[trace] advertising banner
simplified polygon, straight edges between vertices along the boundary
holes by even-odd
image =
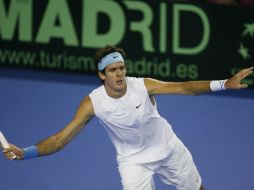
[[[127,0],[123,1],[103,0],[78,0],[74,1],[62,0],[47,0],[43,1],[27,0],[0,0],[0,67],[17,68],[76,73],[81,74],[96,74],[96,69],[93,61],[93,57],[96,50],[107,45],[112,45],[123,48],[128,52],[126,62],[128,75],[146,77],[152,77],[167,81],[205,80],[228,78],[240,70],[254,65],[254,7],[222,6],[203,3],[189,3],[166,1],[141,1]],[[244,81],[253,89],[254,74]]]

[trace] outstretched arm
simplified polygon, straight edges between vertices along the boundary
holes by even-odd
[[[67,144],[83,129],[85,125],[91,118],[94,114],[94,110],[90,99],[87,95],[81,103],[74,117],[70,123],[63,129],[57,133],[53,135],[38,143],[36,146],[38,152],[38,156],[42,156],[54,153],[60,150]],[[11,148],[3,150],[3,152],[8,159],[12,159],[10,152],[11,153],[12,152],[17,155],[17,159],[21,159],[20,160],[24,158],[24,150],[17,147],[11,144]]]
[[[151,95],[158,94],[175,94],[192,95],[196,95],[210,91],[210,85],[211,81],[198,81],[178,82],[165,82],[150,78],[145,78],[144,81],[149,94]],[[225,82],[225,89],[237,89],[248,88],[247,84],[241,84],[241,80],[245,78],[250,75],[253,71],[253,67],[249,67],[251,68],[244,69],[239,72]]]

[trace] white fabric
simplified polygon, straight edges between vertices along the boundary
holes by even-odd
[[[162,160],[150,163],[140,164],[136,164],[120,163],[118,167],[122,180],[123,190],[154,190],[155,188],[153,177],[154,173],[158,173],[162,181],[166,184],[175,186],[177,190],[199,190],[201,185],[201,179],[199,174],[193,161],[190,152],[175,135],[172,140],[175,144],[169,156]]]
[[[115,99],[108,96],[103,85],[90,93],[90,96],[96,115],[105,128],[116,149],[118,162],[141,163],[153,162],[164,158],[168,156],[174,144],[170,141],[172,136],[174,135],[170,124],[163,118],[159,114],[156,107],[151,103],[143,78],[126,77],[127,91],[125,95],[119,99]]]
[[[228,79],[224,80],[214,80],[210,82],[210,90],[213,91],[217,91],[226,90],[225,85],[225,84],[227,80]]]

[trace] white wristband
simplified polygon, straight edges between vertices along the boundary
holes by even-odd
[[[227,89],[225,88],[225,84],[227,80],[227,79],[223,80],[214,80],[210,82],[210,87],[211,91],[221,91]]]

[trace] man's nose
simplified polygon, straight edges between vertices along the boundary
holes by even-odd
[[[117,69],[117,76],[122,76],[123,75],[123,71],[121,69]]]

